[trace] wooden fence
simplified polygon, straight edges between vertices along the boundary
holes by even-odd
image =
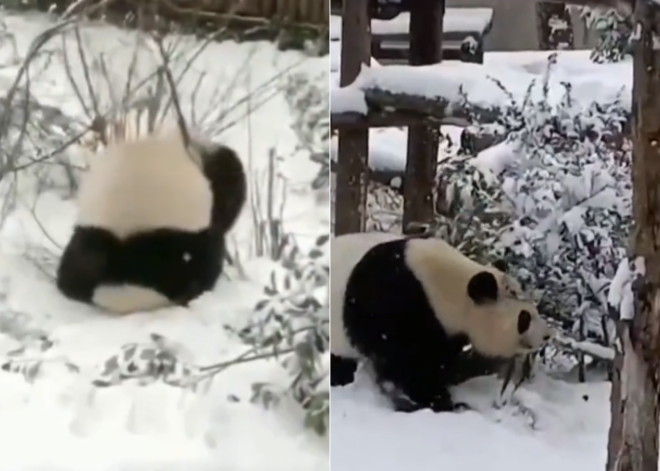
[[[168,20],[187,23],[191,20],[209,23],[236,22],[250,24],[250,22],[257,23],[273,22],[325,29],[329,22],[329,0],[108,0],[99,11],[110,15],[123,14],[140,11],[152,11]],[[17,2],[15,8],[33,8],[44,11],[49,10],[53,4],[60,13],[75,3],[87,10],[102,2],[102,0],[90,0],[81,2],[77,0],[29,0],[25,2]]]
[[[329,20],[329,0],[242,0],[242,4],[236,13],[255,17],[268,18],[276,17],[281,18],[285,18],[295,23],[303,23],[317,25],[327,25]],[[213,0],[209,3],[216,3],[223,4],[221,9],[225,10],[230,9],[232,5],[236,0]]]

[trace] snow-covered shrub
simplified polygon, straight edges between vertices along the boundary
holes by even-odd
[[[438,166],[437,207],[440,211],[433,230],[438,235],[470,257],[483,263],[491,262],[495,258],[499,258],[501,254],[497,247],[500,231],[509,224],[511,216],[502,209],[504,194],[499,186],[495,176],[478,168],[469,156],[455,155],[441,161]]]
[[[320,165],[318,172],[312,183],[312,189],[328,188],[329,184],[330,165],[329,142],[330,137],[329,114],[329,97],[327,89],[318,85],[327,82],[328,78],[311,77],[306,73],[301,72],[288,75],[283,87],[284,96],[289,106],[291,113],[295,118],[292,128],[298,137],[300,144],[300,148],[308,152],[310,160]]]
[[[629,115],[620,100],[605,104],[593,103],[585,109],[577,106],[572,97],[570,86],[566,83],[563,99],[552,106],[548,99],[548,81],[552,68],[551,60],[542,85],[542,98],[534,103],[529,92],[524,107],[522,126],[508,134],[508,138],[520,158],[511,160],[502,174],[504,188],[518,222],[502,238],[519,265],[526,267],[538,290],[542,290],[541,309],[549,316],[565,321],[564,326],[584,336],[605,340],[609,337],[603,330],[602,315],[607,312],[606,290],[620,260],[624,256],[631,219],[630,144],[620,137]],[[620,141],[624,146],[612,145]]]
[[[329,312],[327,293],[329,277],[328,233],[319,234],[311,250],[305,250],[298,244],[294,235],[286,232],[280,221],[263,221],[278,228],[270,239],[268,253],[277,266],[271,273],[269,282],[264,288],[263,298],[256,303],[254,321],[238,333],[242,339],[265,357],[277,357],[291,375],[286,386],[262,382],[254,384],[254,399],[266,406],[274,405],[286,398],[295,400],[305,411],[305,425],[320,435],[326,435],[329,427],[329,361],[327,357],[329,338],[328,332]],[[295,119],[291,126],[299,141],[299,150],[308,154],[311,160],[319,165],[319,171],[309,190],[314,191],[328,186],[329,161],[328,102],[327,92],[317,86],[318,81],[302,73],[289,76],[283,87],[284,95]]]
[[[327,249],[328,234],[317,237],[314,248],[306,253],[301,250],[292,235],[285,238],[280,251],[279,267],[271,273],[270,282],[264,289],[264,296],[255,306],[255,321],[241,331],[240,336],[247,343],[269,356],[279,357],[290,374],[290,382],[285,388],[267,383],[254,384],[254,398],[261,401],[266,406],[277,402],[286,396],[291,397],[306,410],[305,424],[320,434],[327,434],[329,415],[329,393],[327,387],[329,366],[323,355],[328,349],[329,336],[327,328],[329,317],[327,294],[329,279],[329,265]]]
[[[594,31],[598,37],[597,43],[591,53],[591,59],[595,62],[599,63],[612,62],[617,62],[623,59],[626,55],[630,53],[629,44],[632,31],[632,25],[631,18],[622,16],[622,14],[613,9],[609,9],[600,7],[581,7],[580,12],[581,17],[585,20],[587,27]]]
[[[402,217],[403,209],[403,199],[402,195],[390,186],[378,182],[368,181],[367,186],[366,217],[365,231],[392,232],[401,232]]]
[[[498,120],[508,140],[499,146],[508,153],[506,160],[498,163],[497,175],[491,175],[482,159],[478,167],[466,157],[456,156],[441,164],[439,176],[447,179],[448,196],[449,218],[439,221],[453,243],[471,244],[465,250],[476,258],[487,260],[497,254],[505,256],[525,287],[532,288],[542,314],[556,321],[566,337],[559,343],[576,349],[575,341],[590,340],[606,345],[611,344],[612,332],[607,316],[607,290],[619,263],[625,255],[631,220],[630,142],[622,137],[629,114],[620,100],[609,103],[593,103],[588,106],[579,106],[572,96],[569,84],[565,84],[563,98],[554,104],[550,101],[548,81],[555,59],[551,56],[544,80],[531,85],[522,103],[511,102]],[[471,224],[474,230],[465,230],[462,219]],[[535,87],[542,87],[540,97],[534,98]]]

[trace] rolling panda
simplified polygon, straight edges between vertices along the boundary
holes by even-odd
[[[173,305],[185,306],[204,292],[213,288],[222,271],[225,252],[225,233],[234,225],[245,199],[245,178],[241,164],[230,161],[238,156],[227,148],[211,146],[197,142],[187,145],[179,131],[166,131],[130,141],[114,142],[90,162],[90,170],[84,175],[78,194],[78,215],[72,236],[64,250],[56,275],[57,288],[68,298],[101,307],[113,313],[126,313],[150,310]],[[230,176],[222,175],[221,166],[230,165]]]
[[[419,238],[405,238],[392,234],[372,232],[341,235],[331,241],[330,334],[331,358],[331,386],[352,383],[358,359],[365,359],[382,391],[387,392],[396,410],[408,412],[427,407],[437,412],[455,410],[448,387],[459,383],[466,379],[462,368],[472,366],[464,351],[470,344],[474,353],[489,359],[508,359],[522,353],[537,350],[550,339],[551,331],[532,303],[517,298],[520,288],[514,280],[494,266],[484,266],[471,260],[441,239]]]

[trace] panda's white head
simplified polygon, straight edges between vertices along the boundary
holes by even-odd
[[[422,284],[433,308],[440,321],[450,334],[466,334],[476,352],[486,356],[507,358],[539,349],[551,338],[552,332],[548,324],[539,314],[533,302],[522,299],[520,286],[515,279],[502,271],[503,265],[485,266],[473,261],[441,239],[410,239],[408,243],[406,253],[407,263]]]
[[[551,339],[552,333],[547,323],[539,314],[534,304],[521,298],[517,282],[511,283],[510,277],[503,273],[495,273],[490,270],[484,270],[472,276],[468,283],[466,290],[467,296],[471,302],[466,311],[466,333],[475,349],[485,355],[508,358],[516,355],[536,351]]]

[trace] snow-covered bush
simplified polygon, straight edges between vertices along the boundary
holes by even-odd
[[[300,148],[308,152],[310,160],[320,165],[318,172],[312,183],[312,189],[320,189],[329,187],[330,162],[329,145],[330,133],[329,112],[329,96],[326,89],[318,85],[327,82],[327,77],[313,78],[306,73],[297,73],[288,76],[283,88],[284,95],[292,114],[296,117],[292,127],[298,137],[300,144]]]
[[[313,248],[307,251],[301,248],[294,235],[286,232],[279,221],[264,221],[268,227],[274,227],[267,252],[277,265],[271,273],[269,284],[264,287],[263,297],[255,305],[255,321],[239,332],[242,339],[266,357],[278,357],[289,373],[290,378],[286,386],[267,383],[254,383],[254,398],[266,406],[275,404],[286,398],[294,399],[305,411],[305,425],[320,435],[326,435],[329,427],[329,390],[328,329],[329,313],[327,301],[327,291],[329,283],[329,254],[326,247],[330,236],[326,233],[317,235]],[[312,161],[319,164],[320,169],[309,190],[314,191],[328,186],[328,111],[329,107],[327,95],[307,74],[294,74],[289,77],[283,87],[284,96],[295,118],[292,127],[299,140],[299,150],[308,153]]]
[[[327,352],[329,339],[327,327],[329,318],[327,295],[329,280],[329,267],[327,247],[329,235],[322,235],[316,240],[314,248],[305,254],[290,236],[284,239],[278,268],[271,273],[270,284],[264,287],[264,296],[255,307],[256,321],[242,331],[241,336],[244,341],[276,356],[280,356],[283,363],[290,373],[290,380],[287,387],[264,383],[254,384],[254,397],[266,405],[274,404],[287,395],[299,403],[306,411],[305,424],[321,435],[327,434],[329,423],[329,392],[327,387],[329,370],[329,365],[323,354]]]
[[[597,43],[591,53],[591,59],[595,62],[599,63],[612,62],[617,62],[623,59],[626,55],[630,53],[629,44],[632,31],[632,25],[631,18],[622,16],[617,10],[598,7],[581,7],[580,12],[581,17],[585,20],[587,27],[594,31],[598,37]]]
[[[605,104],[593,103],[585,109],[576,105],[567,84],[561,102],[550,106],[548,98],[548,81],[553,63],[551,59],[544,79],[542,99],[534,102],[528,97],[523,106],[523,120],[520,127],[507,135],[517,154],[525,158],[512,159],[502,174],[504,188],[518,222],[501,239],[520,266],[525,266],[537,289],[542,290],[541,308],[548,315],[565,321],[564,326],[574,331],[579,328],[585,336],[607,339],[608,335],[603,332],[602,315],[607,312],[606,290],[620,260],[624,256],[631,219],[630,147],[628,142],[620,138],[629,115],[620,100]]]
[[[550,99],[548,82],[555,58],[551,57],[543,80],[531,85],[522,103],[511,102],[498,121],[508,141],[500,145],[507,158],[497,163],[497,173],[490,172],[488,162],[463,156],[452,157],[440,163],[439,174],[448,217],[438,218],[440,233],[475,258],[486,261],[502,254],[515,270],[517,276],[538,302],[541,314],[554,320],[565,336],[559,343],[575,349],[575,341],[589,340],[609,346],[613,334],[607,315],[607,290],[619,263],[625,257],[631,220],[630,142],[622,137],[629,114],[620,100],[604,104],[593,103],[586,107],[580,105],[573,99],[570,86],[566,83],[563,98],[554,104]],[[541,86],[542,94],[532,93]]]
[[[491,262],[495,258],[501,257],[502,253],[496,248],[500,232],[511,222],[511,215],[503,210],[504,194],[494,176],[478,168],[469,156],[456,154],[444,160],[438,165],[438,202],[436,206],[440,209],[434,232],[472,258],[483,263]]]

